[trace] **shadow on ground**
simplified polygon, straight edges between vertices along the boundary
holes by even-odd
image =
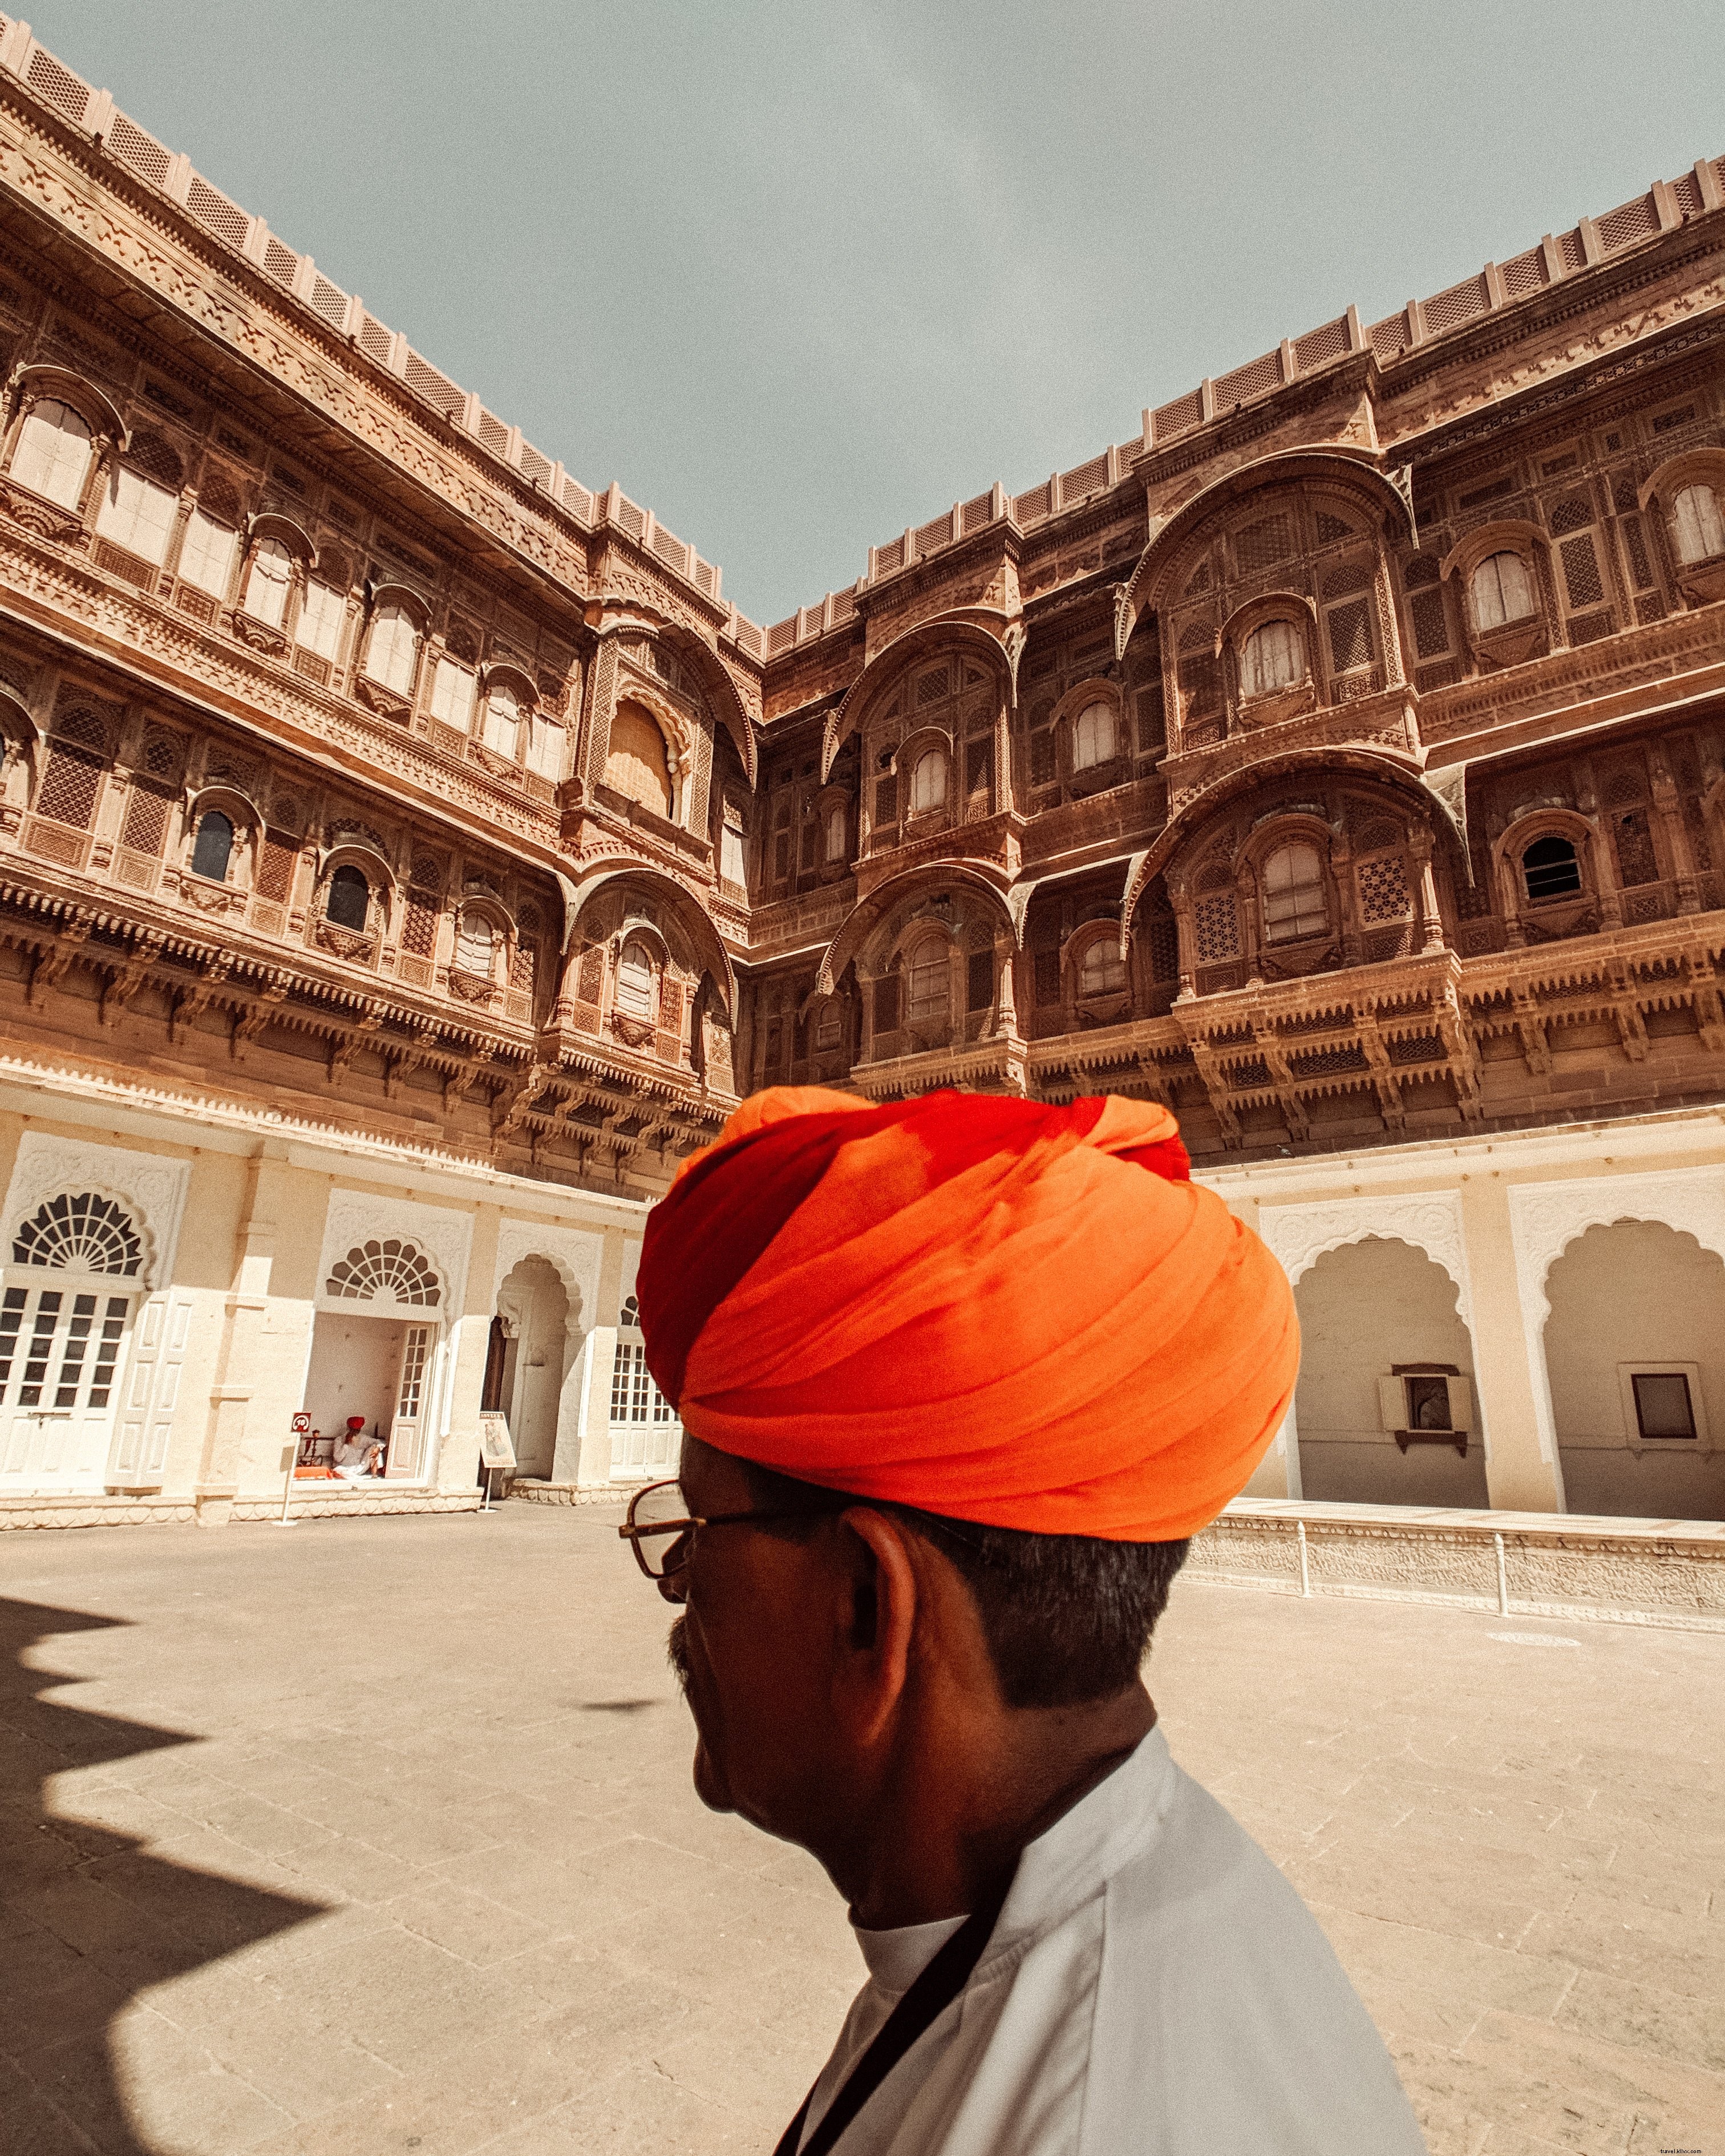
[[[324,1903],[282,1896],[146,1854],[139,1839],[56,1815],[49,1801],[49,1778],[199,1741],[195,1735],[126,1721],[42,1696],[76,1681],[31,1665],[33,1650],[57,1635],[110,1626],[121,1620],[0,1598],[0,2120],[6,2156],[152,2156],[133,2125],[110,2035],[114,2022],[142,1989],[172,1979],[321,1912]]]

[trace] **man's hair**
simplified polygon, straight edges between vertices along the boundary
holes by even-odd
[[[829,1490],[740,1460],[757,1507],[806,1516],[809,1526],[855,1505],[891,1515],[935,1543],[954,1565],[972,1594],[1004,1701],[1015,1709],[1077,1705],[1111,1697],[1133,1682],[1189,1543],[1185,1540],[1135,1543],[1081,1535],[1044,1534],[950,1519],[908,1505]]]

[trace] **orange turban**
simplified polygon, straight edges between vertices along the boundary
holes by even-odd
[[[1163,1107],[1113,1096],[1059,1106],[944,1091],[884,1107],[823,1089],[772,1089],[747,1100],[713,1146],[688,1163],[649,1219],[636,1289],[649,1366],[691,1433],[720,1450],[813,1483],[989,1525],[1134,1541],[1182,1539],[1208,1522],[1248,1480],[1285,1414],[1295,1382],[1299,1344],[1291,1291],[1280,1265],[1216,1194],[1192,1183],[1173,1117]]]

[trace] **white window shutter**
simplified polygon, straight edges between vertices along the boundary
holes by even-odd
[[[1472,1393],[1470,1381],[1465,1377],[1450,1376],[1445,1379],[1451,1427],[1458,1432],[1471,1431],[1473,1426],[1471,1406]]]
[[[1394,1433],[1405,1430],[1409,1425],[1405,1385],[1401,1377],[1379,1377],[1378,1382],[1381,1424],[1384,1432]]]

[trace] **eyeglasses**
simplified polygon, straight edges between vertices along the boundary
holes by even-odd
[[[645,1486],[632,1496],[619,1536],[630,1543],[641,1570],[671,1599],[682,1600],[683,1592],[677,1578],[689,1565],[696,1530],[732,1524],[762,1524],[793,1519],[808,1521],[819,1515],[808,1511],[761,1510],[702,1517],[691,1513],[680,1481],[673,1478]]]

